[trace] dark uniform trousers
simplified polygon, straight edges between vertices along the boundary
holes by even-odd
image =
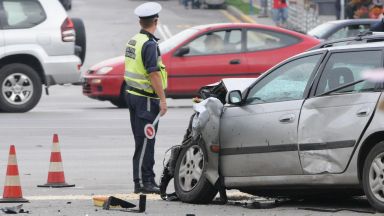
[[[146,124],[150,123],[152,124],[155,119],[160,111],[159,106],[159,100],[143,96],[139,96],[128,93],[126,94],[127,104],[130,112],[130,116],[131,126],[135,141],[135,150],[133,158],[133,177],[135,185],[139,185],[143,188],[143,182],[154,182],[155,174],[153,168],[155,163],[154,156],[154,152],[155,138],[151,139],[146,138],[144,132],[144,128]],[[156,131],[158,127],[158,123],[155,127]]]

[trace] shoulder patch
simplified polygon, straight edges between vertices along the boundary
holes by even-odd
[[[134,59],[136,58],[135,50],[136,49],[132,47],[128,47],[126,48],[125,57],[126,57]]]
[[[136,45],[136,40],[130,40],[128,43],[129,45],[134,46]]]

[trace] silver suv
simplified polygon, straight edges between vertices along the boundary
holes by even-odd
[[[195,105],[195,114],[189,131],[177,156],[174,175],[174,183],[177,196],[184,202],[201,203],[210,202],[219,189],[237,189],[252,194],[266,196],[297,196],[320,193],[326,193],[348,195],[360,195],[365,194],[370,204],[380,212],[384,212],[384,83],[365,80],[364,75],[367,70],[383,68],[384,41],[358,44],[337,46],[329,44],[325,48],[315,49],[296,56],[279,64],[260,77],[249,84],[250,80],[223,80],[220,84],[207,87],[201,92],[210,97],[199,104]]]
[[[42,91],[42,85],[48,86],[58,84],[62,84],[78,82],[80,75],[79,68],[84,60],[85,48],[76,48],[75,41],[79,36],[86,37],[83,27],[78,36],[75,33],[75,23],[67,16],[66,12],[58,0],[0,0],[0,111],[7,112],[25,112],[33,108],[38,102],[41,97]],[[84,26],[77,19],[77,25]],[[77,49],[78,56],[74,54]],[[84,41],[78,41],[78,43],[84,43]]]

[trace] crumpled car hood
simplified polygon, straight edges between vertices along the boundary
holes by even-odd
[[[258,79],[256,78],[225,78],[227,79],[222,79],[222,81],[225,87],[228,92],[235,90],[240,90],[243,94],[247,87],[248,87]]]
[[[256,78],[225,78],[221,80],[221,81],[206,85],[202,88],[211,87],[213,87],[221,85],[223,85],[228,92],[234,90],[239,90],[243,93],[247,88],[248,87],[258,79]]]
[[[235,90],[240,90],[244,96],[248,87],[258,79],[256,78],[225,78],[227,79],[222,79],[221,81],[211,84],[207,85],[203,87],[199,90],[200,96],[204,99],[211,97],[213,97],[218,98],[224,105],[226,102],[226,97],[228,92]]]
[[[207,151],[208,160],[205,174],[209,181],[214,185],[219,178],[218,169],[218,153],[210,151],[212,145],[219,145],[220,116],[221,116],[223,108],[221,101],[216,98],[211,97],[206,99],[199,103],[194,104],[193,108],[196,114],[193,119],[192,124],[192,136],[195,141],[201,134],[205,147]]]

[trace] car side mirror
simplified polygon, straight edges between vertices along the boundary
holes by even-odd
[[[175,56],[181,57],[189,53],[190,52],[190,48],[187,46],[181,48],[175,52]]]
[[[228,95],[228,104],[236,105],[240,105],[242,102],[242,96],[241,91],[237,90],[232,90],[234,91],[230,91]]]

